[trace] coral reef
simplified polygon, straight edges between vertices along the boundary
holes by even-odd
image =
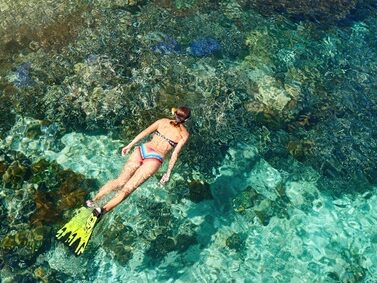
[[[48,159],[48,155],[44,154],[47,152],[51,153],[58,152],[62,149],[63,145],[60,139],[66,130],[56,123],[52,123],[46,120],[38,120],[17,115],[15,122],[11,129],[7,132],[8,136],[3,139],[5,140],[0,142],[5,148],[11,149],[28,155],[31,159],[35,158],[38,159],[42,156]]]
[[[300,94],[300,88],[298,87],[286,85],[283,87],[277,80],[270,76],[263,76],[259,78],[257,83],[258,89],[254,95],[254,99],[246,104],[245,105],[246,110],[254,113],[257,115],[261,113],[278,116],[283,116],[282,112],[286,106],[290,113],[292,106],[296,104]]]
[[[169,36],[164,36],[163,34],[163,38],[155,44],[152,46],[152,50],[157,53],[166,54],[170,54],[179,52],[181,49],[181,47],[179,43],[173,37]]]
[[[62,0],[46,5],[36,1],[30,1],[28,2],[18,1],[3,3],[1,9],[3,17],[3,24],[2,24],[0,48],[7,51],[16,52],[20,50],[35,50],[42,48],[61,47],[72,39],[77,32],[82,23],[80,21],[82,14],[88,10],[89,5],[85,3],[77,3],[67,0]]]
[[[256,114],[256,120],[259,125],[267,126],[270,131],[268,144],[261,149],[262,154],[286,156],[288,154],[305,163],[313,166],[323,173],[323,184],[331,182],[336,194],[349,190],[349,184],[359,189],[368,187],[368,182],[375,183],[371,171],[374,166],[356,151],[347,151],[344,145],[348,144],[347,148],[361,147],[362,155],[370,155],[375,143],[365,129],[373,126],[375,122],[370,113],[374,113],[375,107],[373,95],[368,86],[365,85],[368,75],[363,80],[357,79],[353,80],[340,70],[345,68],[342,59],[350,46],[354,46],[355,50],[360,50],[358,46],[365,40],[366,27],[358,24],[351,28],[353,36],[346,45],[339,45],[342,32],[334,36],[329,36],[322,31],[315,31],[323,39],[316,43],[316,47],[305,47],[307,54],[302,53],[304,46],[315,41],[307,40],[313,36],[313,24],[307,23],[298,24],[297,29],[289,31],[289,38],[277,34],[288,32],[285,20],[277,19],[283,26],[277,30],[274,26],[265,25],[263,29],[254,29],[247,38],[246,43],[250,50],[250,55],[246,56],[244,64],[249,67],[248,74],[249,83],[245,87],[252,98],[243,105],[249,111]],[[369,58],[375,51],[363,46],[369,51],[352,57],[352,63],[355,69],[361,68],[361,61],[373,62]],[[353,114],[359,106],[354,97],[359,95],[357,89],[364,91],[362,102],[368,114]],[[350,122],[361,125],[351,133],[353,137],[347,136],[350,131]],[[368,139],[369,149],[356,145]],[[262,132],[262,129],[256,129],[257,132]],[[285,144],[285,150],[280,143]],[[268,78],[266,85],[264,78]],[[350,159],[345,156],[352,155]],[[284,129],[286,132],[276,129]]]
[[[75,36],[77,41],[70,43],[57,54],[52,50],[39,49],[19,59],[19,65],[29,61],[32,67],[28,75],[35,83],[22,91],[10,88],[12,106],[19,113],[41,119],[45,119],[58,123],[68,130],[115,130],[116,135],[126,134],[125,138],[130,138],[172,106],[179,104],[193,104],[197,99],[197,93],[208,93],[213,88],[219,93],[230,93],[224,102],[222,95],[216,95],[209,104],[220,104],[221,109],[234,108],[233,104],[237,103],[242,93],[231,93],[231,83],[225,83],[227,74],[221,69],[223,65],[211,58],[196,70],[191,69],[192,58],[179,54],[175,57],[164,58],[159,54],[153,54],[153,49],[164,52],[178,48],[175,41],[162,36],[160,41],[151,41],[151,30],[161,29],[157,34],[166,34],[185,45],[194,47],[195,53],[201,56],[215,52],[221,44],[221,53],[225,56],[237,56],[243,44],[243,36],[232,24],[224,31],[222,25],[216,21],[217,14],[211,14],[209,19],[197,17],[197,25],[203,27],[199,30],[191,28],[192,20],[183,18],[178,21],[175,28],[181,35],[171,29],[168,24],[173,17],[150,3],[143,7],[150,20],[138,19],[125,10],[119,9],[120,5],[109,7],[103,4],[106,9],[93,8],[91,17],[85,14],[92,25],[88,28],[83,28]],[[215,70],[218,78],[206,77],[208,68]],[[211,170],[205,160],[198,159],[201,168]],[[215,117],[207,116],[204,124],[217,123]],[[222,149],[210,154],[221,158]],[[124,36],[137,30],[139,36]],[[199,109],[198,116],[209,110]],[[224,144],[231,138],[230,134],[228,138],[222,138]],[[158,26],[152,27],[151,22],[159,22]],[[225,118],[218,126],[225,125]],[[230,117],[238,125],[237,118]],[[185,95],[176,95],[176,93],[185,93]],[[206,129],[202,128],[204,137]]]
[[[121,217],[116,217],[109,227],[104,228],[102,229],[106,229],[106,236],[101,246],[107,250],[114,253],[114,259],[122,265],[126,265],[133,257],[133,251],[135,248],[137,240],[138,240],[136,232],[129,226],[123,225]]]
[[[34,83],[32,79],[30,77],[30,73],[31,63],[29,62],[25,62],[27,63],[23,63],[19,66],[17,68],[14,74],[14,78],[10,78],[10,82],[12,82],[18,87],[25,87],[30,86]]]
[[[25,266],[32,266],[38,256],[50,248],[55,228],[64,221],[64,212],[82,204],[87,196],[88,190],[93,184],[93,180],[88,180],[72,171],[64,170],[56,164],[42,159],[33,162],[25,156],[18,152],[0,149],[0,185],[3,193],[0,197],[0,202],[4,204],[1,214],[2,222],[6,223],[0,231],[0,254],[6,266],[14,272],[24,270]]]
[[[12,110],[12,105],[8,96],[1,91],[0,92],[0,139],[5,137],[5,136],[7,132],[12,126],[15,123],[16,117],[15,113]]]
[[[289,141],[287,145],[288,152],[298,160],[303,161],[308,157],[306,156],[313,154],[313,152],[314,142],[309,140],[304,140],[300,141]]]
[[[196,233],[196,226],[186,219],[174,217],[172,213],[171,208],[168,204],[150,201],[144,198],[139,198],[137,205],[145,217],[149,219],[141,228],[141,237],[148,247],[145,251],[145,257],[143,260],[147,266],[154,266],[163,260],[166,255],[173,251],[184,252],[191,246],[197,244]]]
[[[264,13],[269,14],[273,11],[278,12],[282,12],[282,11],[295,18],[301,19],[305,18],[305,19],[329,22],[339,21],[349,15],[356,7],[370,3],[372,1],[358,0],[354,0],[350,1],[346,0],[336,0],[332,1],[322,0],[314,2],[306,0],[297,0],[293,1],[285,0],[272,1],[270,0],[266,1],[260,0],[248,0],[249,4],[254,8]]]
[[[287,207],[289,204],[289,200],[284,194],[284,188],[281,189],[282,196],[275,200],[271,200],[267,198],[262,194],[258,193],[256,190],[251,187],[248,187],[233,200],[233,208],[237,213],[244,214],[247,219],[251,219],[256,218],[263,225],[268,225],[270,221],[271,217],[276,216],[280,218],[284,218],[288,217],[287,211]]]
[[[215,39],[211,37],[205,37],[203,38],[198,38],[193,41],[190,45],[189,49],[192,55],[194,56],[201,57],[215,54],[221,51],[221,47],[219,43],[216,39]]]
[[[364,280],[375,281],[375,213],[377,174],[377,139],[376,54],[375,35],[377,31],[375,3],[369,0],[331,1],[189,0],[108,0],[79,2],[68,0],[41,3],[33,1],[1,2],[2,26],[0,33],[0,219],[0,270],[3,281],[106,281],[110,271],[114,281],[190,281],[213,282],[220,278],[244,280],[246,274],[253,280],[263,282],[277,281],[285,282],[305,280],[354,282]],[[144,186],[142,193],[136,192],[109,219],[98,226],[98,235],[85,258],[59,269],[66,257],[51,241],[55,226],[69,217],[67,211],[78,206],[97,185],[86,177],[92,177],[101,183],[114,176],[124,160],[118,157],[118,148],[156,119],[170,116],[170,107],[187,104],[193,111],[193,117],[187,124],[191,137],[175,168],[170,183],[164,188],[157,187],[155,178]],[[78,262],[83,265],[86,273],[77,271]]]
[[[217,1],[212,1],[206,0],[202,1],[194,0],[189,0],[185,1],[181,0],[156,0],[155,2],[158,6],[168,10],[172,13],[177,16],[190,16],[201,11],[209,11],[214,10],[218,8],[218,4]]]
[[[333,174],[344,177],[343,173],[335,171],[320,156],[333,153],[326,149],[325,136],[313,138],[313,134],[328,125],[330,109],[338,109],[342,112],[341,84],[346,80],[345,70],[351,69],[341,59],[348,51],[339,43],[343,36],[342,32],[328,36],[311,22],[303,22],[293,25],[283,17],[271,21],[252,11],[246,13],[243,9],[248,4],[244,1],[221,2],[216,5],[210,1],[193,1],[184,5],[176,1],[119,1],[112,3],[103,0],[99,5],[72,5],[73,23],[77,17],[85,17],[89,25],[78,25],[73,29],[67,28],[67,41],[60,40],[59,54],[52,46],[27,50],[23,56],[13,56],[14,64],[7,64],[1,71],[2,96],[12,111],[3,111],[2,127],[7,131],[14,118],[13,113],[21,113],[60,124],[68,130],[112,131],[114,135],[128,139],[154,120],[164,115],[170,107],[179,104],[193,105],[193,114],[201,118],[192,121],[191,127],[199,129],[182,158],[186,160],[188,166],[196,165],[208,178],[212,178],[212,170],[224,157],[223,152],[238,139],[252,140],[248,129],[258,132],[261,125],[272,129],[271,138],[275,143],[283,133],[274,130],[288,129],[291,137],[279,145],[279,150],[287,145],[286,153]],[[375,180],[372,162],[360,167],[361,159],[355,156],[358,165],[353,168],[352,161],[339,164],[346,167],[343,172],[364,169],[353,176],[363,175],[368,182]],[[367,26],[355,25],[349,44],[359,45],[366,41]],[[303,151],[294,150],[291,141],[313,141],[313,146]],[[371,91],[363,101],[370,111],[374,112],[373,95]],[[190,47],[193,57],[179,51],[181,45]],[[306,120],[301,116],[308,112],[316,113],[311,120]],[[362,89],[369,89],[360,77],[353,83],[363,85]],[[324,8],[329,9],[338,4],[342,6],[344,2],[332,2]],[[222,60],[209,55],[218,52],[221,47]],[[349,59],[349,63],[362,68],[357,59]],[[5,9],[7,17],[11,17],[12,8],[8,5]],[[61,20],[66,21],[71,14],[67,11]],[[195,106],[204,99],[206,103],[200,107]],[[340,94],[334,97],[327,94],[335,92]],[[200,6],[206,13],[197,13]],[[365,156],[372,149],[363,149]],[[205,151],[207,159],[199,158]],[[345,5],[350,9],[356,2]],[[36,30],[42,26],[37,24],[32,29]],[[286,2],[275,2],[276,7]],[[187,17],[176,17],[178,12]],[[353,94],[355,87],[350,85],[350,90]],[[310,8],[308,2],[302,9]],[[139,10],[135,14],[131,7]],[[174,56],[160,56],[169,53]],[[319,10],[325,7],[318,5]]]

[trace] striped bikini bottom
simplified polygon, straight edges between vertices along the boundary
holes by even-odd
[[[142,163],[147,159],[153,159],[157,160],[162,163],[163,163],[163,157],[152,148],[150,147],[145,146],[145,144],[141,144],[139,147],[141,160],[139,161]]]

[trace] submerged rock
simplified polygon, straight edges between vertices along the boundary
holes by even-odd
[[[40,252],[43,247],[44,241],[44,236],[46,233],[46,228],[39,227],[31,230],[19,230],[14,233],[10,233],[4,237],[1,243],[0,249],[3,251],[16,251],[23,255],[23,260],[31,260],[37,256]]]
[[[255,189],[253,187],[249,186],[243,191],[233,199],[233,207],[234,211],[242,215],[248,219],[258,219],[262,225],[267,226],[269,223],[272,217],[284,218],[288,217],[287,209],[290,205],[289,199],[286,196],[284,192],[284,188],[282,184],[279,184],[277,190],[281,191],[279,196],[272,200],[267,197],[259,192]]]
[[[179,234],[176,238],[176,245],[175,249],[180,252],[184,252],[191,246],[197,244],[197,241],[196,236],[192,235],[183,234]]]
[[[245,235],[239,234],[241,233],[234,233],[226,239],[226,246],[229,248],[234,250],[238,252],[243,251],[245,246]]]
[[[246,212],[246,211],[254,206],[254,204],[260,197],[256,190],[251,187],[248,187],[242,192],[233,199],[233,208],[235,212],[242,214]]]
[[[151,242],[149,248],[146,253],[149,256],[153,258],[160,259],[175,249],[175,244],[174,239],[164,234],[160,234],[158,235],[157,235],[156,239]]]
[[[188,185],[189,193],[187,197],[192,201],[197,203],[204,200],[208,200],[213,199],[213,196],[211,191],[210,186],[208,183],[195,180],[194,180],[188,183]]]
[[[8,167],[3,176],[3,180],[4,184],[10,184],[15,185],[21,183],[22,185],[22,182],[29,172],[29,168],[25,166],[17,161],[15,161]]]
[[[123,221],[120,216],[117,216],[112,222],[109,227],[100,226],[98,233],[105,232],[106,236],[101,246],[108,252],[112,252],[114,254],[114,258],[120,265],[125,265],[132,259],[133,255],[133,251],[138,239],[137,235],[131,226],[126,226],[122,223]],[[100,229],[107,229],[105,231]]]

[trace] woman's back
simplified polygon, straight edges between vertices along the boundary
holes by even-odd
[[[188,134],[186,129],[180,124],[176,125],[174,120],[166,119],[160,119],[159,122],[158,129],[153,135],[152,139],[146,144],[164,156],[179,143],[179,141],[183,139],[184,136]]]

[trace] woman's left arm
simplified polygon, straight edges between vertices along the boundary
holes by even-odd
[[[161,120],[158,120],[152,124],[141,132],[126,146],[122,148],[122,155],[123,155],[127,154],[134,145],[146,136],[158,129],[159,124]]]
[[[178,158],[178,156],[181,150],[187,141],[189,137],[189,133],[187,132],[186,132],[182,139],[179,141],[172,154],[169,162],[167,171],[166,172],[161,179],[160,182],[161,185],[165,184],[169,179],[170,177],[171,172]]]

